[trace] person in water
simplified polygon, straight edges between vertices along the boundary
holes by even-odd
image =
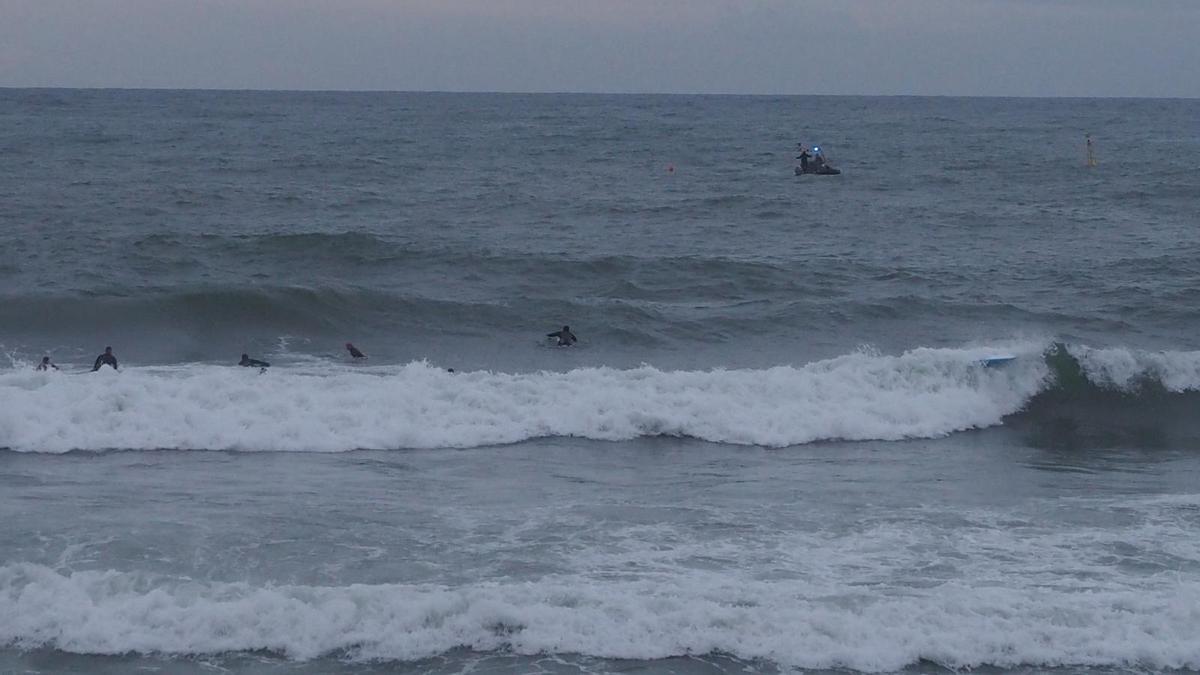
[[[569,326],[564,325],[561,330],[547,334],[547,337],[553,338],[557,338],[557,346],[571,346],[577,342],[576,336],[571,332]]]
[[[238,365],[245,367],[258,367],[264,369],[271,366],[268,362],[252,359],[247,354],[243,353],[240,361]]]
[[[348,351],[351,357],[355,359],[362,359],[367,358],[366,355],[357,348],[350,342],[345,343],[345,347]]]
[[[37,371],[47,371],[50,369],[59,370],[59,367],[51,362],[49,356],[44,356],[40,364],[36,368]]]
[[[103,354],[99,355],[96,359],[93,367],[92,372],[98,371],[103,365],[110,365],[114,370],[118,370],[118,362],[112,351],[112,346],[107,346]]]

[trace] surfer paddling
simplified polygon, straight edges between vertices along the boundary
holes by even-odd
[[[99,371],[103,365],[110,365],[114,370],[118,370],[118,362],[112,350],[111,346],[105,347],[105,352],[97,357],[91,372]]]
[[[564,325],[561,330],[547,334],[547,338],[557,338],[557,346],[571,346],[577,342],[577,337],[573,334],[568,326]]]

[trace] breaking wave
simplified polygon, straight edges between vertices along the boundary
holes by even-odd
[[[563,372],[509,373],[484,371],[452,373],[423,362],[380,368],[355,368],[322,363],[278,368],[262,375],[251,369],[196,365],[78,374],[34,372],[27,368],[0,373],[0,447],[29,452],[122,449],[180,449],[338,452],[359,449],[460,448],[511,443],[542,437],[573,437],[615,441],[647,436],[678,436],[723,443],[781,447],[825,440],[895,440],[935,437],[1002,424],[1006,420],[1052,415],[1059,409],[1095,405],[1162,411],[1161,399],[1189,396],[1200,387],[1200,353],[1148,353],[1055,346],[1046,353],[1027,345],[1014,361],[994,369],[982,366],[986,349],[917,349],[895,356],[860,351],[799,367],[783,366],[759,370],[663,371],[647,365],[636,369],[584,368]]]

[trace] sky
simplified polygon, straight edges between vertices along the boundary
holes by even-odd
[[[1200,97],[1200,0],[0,0],[0,87],[84,87],[562,92]]]

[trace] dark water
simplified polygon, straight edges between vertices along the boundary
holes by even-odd
[[[574,323],[589,349],[578,364],[765,365],[837,355],[862,342],[893,350],[1033,334],[1132,347],[1195,349],[1199,299],[1195,201],[1200,191],[1200,106],[1194,101],[544,96],[7,91],[0,97],[3,221],[5,347],[24,359],[51,347],[82,359],[104,342],[119,345],[131,362],[226,361],[248,348],[268,354],[286,334],[289,350],[326,355],[353,338],[394,363],[434,354],[480,368],[538,368],[547,356],[529,349],[533,338],[564,322]],[[839,177],[791,177],[796,141],[820,143],[845,173]],[[1084,164],[1083,133],[1095,135],[1100,165],[1090,170]]]
[[[658,672],[833,671],[1128,672],[1200,669],[1200,491],[1200,229],[1200,101],[265,93],[0,90],[0,449],[0,670],[43,672]],[[822,145],[842,176],[792,176],[796,142]],[[582,341],[570,350],[550,347],[542,336],[568,322]],[[113,345],[123,369],[82,376],[105,345]],[[274,363],[268,373],[230,367],[243,351]],[[1098,166],[1087,167],[1083,134],[1093,136]],[[346,340],[368,352],[366,363],[349,363]],[[32,371],[48,353],[64,371]],[[980,364],[996,354],[1017,357],[1000,368]]]

